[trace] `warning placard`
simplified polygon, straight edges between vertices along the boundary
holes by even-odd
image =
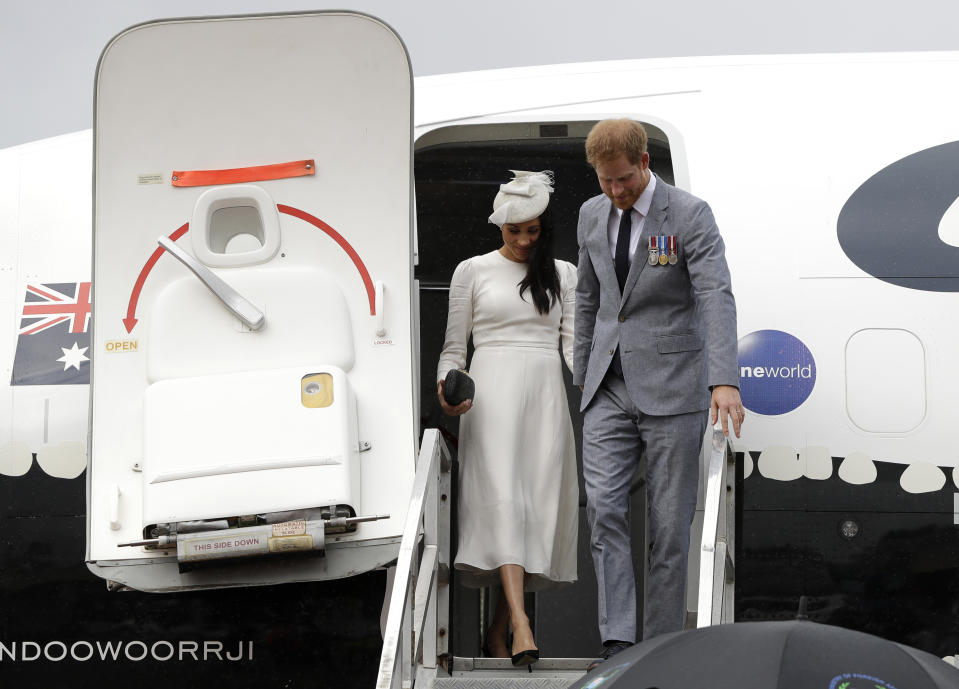
[[[278,523],[272,525],[272,535],[275,537],[292,536],[306,534],[306,520],[296,520]]]
[[[180,549],[178,554],[181,560],[201,560],[254,555],[269,552],[266,536],[258,534],[248,534],[246,535],[224,535],[224,536],[187,539],[177,542]]]
[[[314,542],[312,535],[301,535],[295,536],[273,537],[269,539],[269,549],[271,553],[302,551],[308,551],[313,549]]]

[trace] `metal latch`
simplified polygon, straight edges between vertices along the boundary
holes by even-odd
[[[166,237],[160,236],[157,241],[160,246],[186,266],[224,305],[231,312],[251,330],[256,331],[263,327],[265,320],[264,314],[254,305],[200,262],[178,247],[173,241]]]
[[[339,533],[358,523],[388,518],[389,514],[357,517],[336,517],[320,520],[297,520],[232,528],[215,528],[220,525],[227,526],[228,522],[224,520],[209,522],[206,531],[173,531],[150,539],[118,544],[123,547],[138,547],[168,549],[176,547],[177,559],[181,566],[215,560],[295,553],[325,554],[325,537],[327,532]]]

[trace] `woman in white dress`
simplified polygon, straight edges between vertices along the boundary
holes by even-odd
[[[572,368],[573,332],[576,268],[568,262],[553,259],[551,229],[544,215],[552,188],[551,172],[512,171],[516,178],[500,187],[489,221],[501,229],[503,244],[498,250],[462,261],[455,270],[450,286],[448,323],[444,348],[438,366],[438,398],[446,415],[464,415],[460,424],[459,548],[454,562],[467,586],[502,585],[503,591],[484,644],[484,652],[495,657],[511,657],[514,665],[534,663],[539,656],[523,604],[523,592],[575,581],[579,498],[574,441],[558,347],[559,341],[567,366]],[[470,333],[475,347],[469,372],[475,383],[475,398],[450,407],[443,395],[443,380],[451,368],[465,368]],[[507,650],[506,629],[512,630],[512,648]]]

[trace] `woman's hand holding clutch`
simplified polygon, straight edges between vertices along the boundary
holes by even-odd
[[[472,405],[472,398],[467,398],[455,405],[450,405],[447,401],[444,395],[444,381],[438,381],[437,394],[440,405],[444,413],[449,416],[458,416],[468,412]]]

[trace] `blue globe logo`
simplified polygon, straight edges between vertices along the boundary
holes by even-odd
[[[798,408],[810,395],[815,385],[816,375],[816,364],[811,352],[802,341],[788,333],[776,330],[762,330],[753,332],[738,340],[738,358],[740,374],[740,391],[744,406],[750,411],[765,415],[781,415]]]

